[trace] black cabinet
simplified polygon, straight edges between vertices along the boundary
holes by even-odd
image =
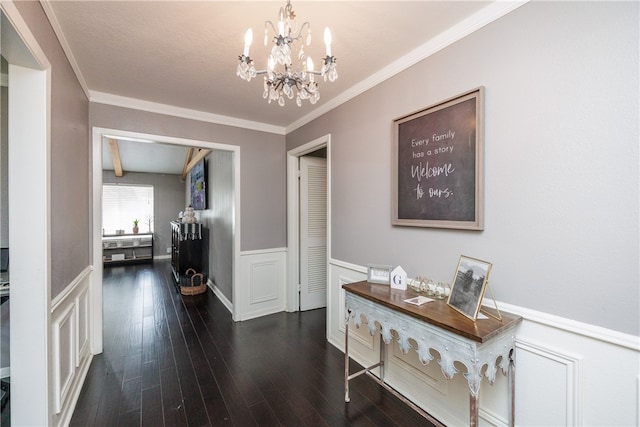
[[[180,277],[185,275],[187,270],[191,268],[199,273],[203,272],[203,232],[201,224],[184,224],[175,221],[171,221],[172,235],[172,242],[171,263],[173,274],[177,285],[180,281]]]

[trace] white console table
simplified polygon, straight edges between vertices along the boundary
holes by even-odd
[[[391,289],[388,285],[374,284],[365,281],[344,285],[346,310],[345,329],[345,401],[349,402],[349,380],[364,373],[370,377],[432,422],[441,423],[389,386],[384,380],[385,346],[380,345],[380,361],[349,376],[349,355],[348,351],[349,321],[352,316],[356,327],[361,326],[363,317],[367,319],[367,325],[372,336],[377,332],[376,323],[380,325],[380,332],[383,343],[388,344],[392,341],[392,330],[396,332],[401,351],[405,353],[411,349],[410,338],[417,343],[416,351],[422,364],[427,364],[433,359],[430,349],[437,351],[440,356],[439,364],[445,379],[451,379],[457,372],[453,362],[458,361],[466,367],[464,375],[468,382],[470,393],[470,426],[478,426],[478,399],[483,369],[486,365],[485,375],[491,385],[495,381],[498,366],[508,376],[509,398],[508,408],[510,425],[514,426],[514,388],[515,328],[523,318],[503,312],[501,321],[490,317],[473,322],[448,306],[444,300],[438,300],[418,306],[404,302],[404,300],[419,295],[412,290]],[[379,367],[379,378],[370,371]]]

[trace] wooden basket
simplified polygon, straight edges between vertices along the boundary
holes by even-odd
[[[188,281],[188,285],[181,285],[180,290],[182,295],[194,295],[201,294],[205,292],[207,287],[204,281],[204,277],[202,273],[197,273],[193,268],[189,268],[185,273],[185,277],[181,277],[181,284],[183,281],[183,279]]]

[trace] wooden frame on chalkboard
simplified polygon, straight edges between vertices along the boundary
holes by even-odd
[[[483,230],[484,167],[483,116],[484,88],[480,87],[394,120],[393,130],[394,134],[392,152],[392,225],[477,230]]]
[[[491,263],[477,259],[461,255],[456,270],[452,283],[452,288],[447,303],[451,307],[465,316],[475,321],[477,318],[481,303],[488,285],[488,280],[492,265]]]

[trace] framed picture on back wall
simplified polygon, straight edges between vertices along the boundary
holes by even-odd
[[[392,152],[392,189],[392,225],[477,230],[483,230],[483,107],[484,89],[480,87],[394,120],[394,136]]]

